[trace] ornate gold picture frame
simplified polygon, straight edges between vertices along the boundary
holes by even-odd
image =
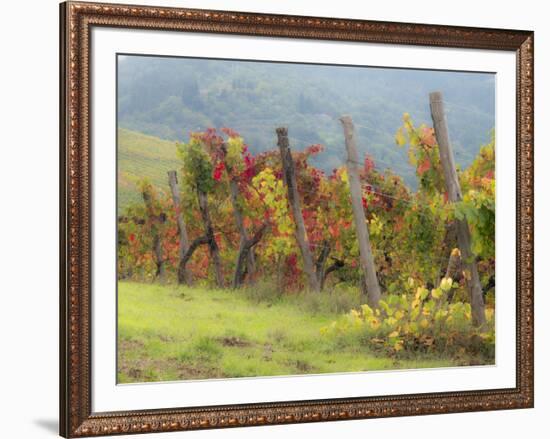
[[[533,134],[534,130],[534,34],[529,31],[473,28],[326,18],[92,3],[66,2],[60,5],[60,282],[60,434],[65,437],[77,437],[306,422],[312,422],[507,409],[531,408],[534,403],[534,158]],[[207,406],[165,407],[144,410],[97,412],[92,411],[92,298],[91,275],[92,248],[91,219],[91,166],[101,167],[101,163],[91,163],[91,32],[94,27],[167,31],[278,38],[487,50],[513,52],[516,56],[516,238],[516,271],[516,384],[511,388],[410,394]]]

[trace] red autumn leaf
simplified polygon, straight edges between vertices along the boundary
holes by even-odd
[[[130,242],[134,242],[135,240],[135,234],[131,233],[129,236],[129,238]]]
[[[431,164],[429,159],[427,156],[419,165],[417,169],[417,171],[418,175],[422,175],[426,172],[431,168]]]
[[[420,138],[422,144],[432,147],[436,145],[436,140],[433,128],[424,127],[422,130]]]
[[[293,253],[287,258],[287,262],[289,266],[294,267],[297,265],[297,255],[294,253]]]
[[[314,144],[309,146],[305,149],[305,153],[308,155],[315,155],[319,153],[323,150],[323,146],[320,144]]]
[[[213,172],[213,177],[216,181],[220,181],[222,174],[222,173],[225,168],[225,166],[223,162],[219,162],[216,166]]]
[[[240,137],[239,133],[231,128],[225,127],[224,127],[220,129],[222,130],[221,131],[229,137],[232,138]]]

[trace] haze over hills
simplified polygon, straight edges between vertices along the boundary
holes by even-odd
[[[390,167],[404,178],[411,187],[417,186],[414,171],[408,163],[405,151],[395,145],[394,134],[402,122],[402,113],[409,112],[415,124],[431,124],[428,100],[428,92],[442,90],[446,103],[450,132],[458,164],[463,167],[469,165],[482,145],[488,142],[495,123],[495,77],[489,73],[468,73],[280,63],[135,56],[120,56],[118,66],[118,122],[120,127],[154,136],[172,142],[157,142],[161,147],[174,148],[173,141],[186,141],[190,131],[199,131],[211,127],[229,127],[239,132],[254,153],[274,148],[276,143],[275,127],[288,125],[291,147],[298,150],[315,143],[325,144],[325,151],[316,158],[316,165],[328,172],[344,163],[344,146],[342,130],[337,116],[350,113],[356,125],[360,155],[367,153],[373,156],[376,165],[382,168]],[[131,152],[126,151],[124,162],[131,162]]]

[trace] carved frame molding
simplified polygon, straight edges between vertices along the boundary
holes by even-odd
[[[534,32],[311,17],[92,3],[68,2],[60,5],[60,290],[60,434],[66,437],[74,437],[306,422],[522,408],[534,407],[534,160]],[[475,391],[270,403],[99,413],[91,412],[91,335],[90,276],[91,259],[90,210],[90,34],[92,26],[248,35],[259,36],[316,39],[500,50],[513,51],[517,54],[517,183],[517,287],[517,376],[515,388]]]

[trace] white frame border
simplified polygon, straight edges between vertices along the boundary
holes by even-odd
[[[516,322],[516,241],[508,238],[516,236],[515,212],[516,204],[516,54],[511,52],[467,49],[456,49],[245,36],[93,27],[91,34],[91,103],[92,211],[92,412],[284,401],[375,396],[386,395],[514,388],[516,383],[516,325],[502,322]],[[116,53],[282,61],[470,71],[496,72],[497,203],[496,232],[497,239],[496,366],[489,366],[313,375],[154,383],[125,385],[116,385],[116,86]],[[363,59],[369,63],[356,62]]]

